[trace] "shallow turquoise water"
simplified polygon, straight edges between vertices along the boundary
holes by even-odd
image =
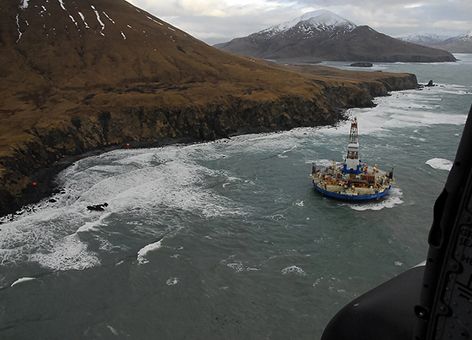
[[[427,249],[426,238],[432,219],[432,206],[449,172],[438,168],[438,160],[425,163],[435,158],[453,160],[467,112],[472,101],[472,55],[461,55],[459,63],[437,64],[382,64],[375,67],[389,71],[414,72],[422,83],[432,79],[440,85],[429,89],[399,92],[378,100],[375,109],[353,109],[349,113],[359,118],[361,138],[361,158],[387,169],[394,167],[397,181],[395,189],[387,200],[367,205],[349,205],[322,198],[313,191],[308,177],[312,162],[323,163],[332,158],[340,160],[344,157],[349,125],[345,122],[336,127],[318,129],[304,128],[275,134],[247,135],[205,144],[136,150],[120,150],[79,161],[59,176],[64,192],[56,196],[57,203],[39,203],[36,211],[0,226],[0,339],[17,339],[318,339],[325,325],[338,309],[355,297],[423,260]],[[106,213],[88,213],[86,205],[109,202]],[[34,279],[10,286],[17,280],[26,277]]]

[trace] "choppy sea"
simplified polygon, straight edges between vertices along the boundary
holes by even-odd
[[[396,183],[391,195],[383,201],[365,204],[347,204],[325,199],[313,191],[309,177],[312,163],[325,164],[331,159],[342,160],[346,151],[349,123],[345,121],[334,127],[297,129],[281,133],[246,135],[204,144],[169,146],[155,149],[119,150],[78,161],[58,176],[62,192],[34,206],[13,220],[3,219],[0,225],[0,339],[318,339],[330,318],[347,302],[425,259],[427,248],[427,236],[432,220],[432,206],[443,186],[453,159],[472,100],[472,55],[460,54],[457,63],[420,64],[399,63],[374,65],[379,70],[416,73],[421,84],[433,80],[437,86],[420,90],[401,91],[376,100],[376,108],[348,110],[348,114],[359,118],[361,159],[386,169],[394,168]],[[106,202],[110,205],[103,212],[88,212],[85,206]],[[332,66],[346,68],[345,63],[326,63]]]

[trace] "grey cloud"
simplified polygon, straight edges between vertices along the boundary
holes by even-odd
[[[416,1],[402,0],[389,1],[367,0],[278,0],[280,4],[286,3],[286,7],[268,10],[252,10],[244,11],[244,15],[238,12],[238,6],[233,5],[229,8],[227,16],[212,16],[186,11],[181,0],[157,1],[147,0],[133,0],[134,4],[144,8],[155,15],[186,31],[196,37],[210,44],[227,41],[233,38],[247,35],[293,18],[309,10],[325,8],[334,12],[360,25],[368,25],[380,31],[394,36],[403,34],[425,32],[448,34],[458,34],[472,30],[472,0],[420,0]]]

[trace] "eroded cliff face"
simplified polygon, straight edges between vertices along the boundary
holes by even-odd
[[[25,142],[12,146],[11,153],[0,158],[0,216],[17,211],[21,206],[38,200],[51,193],[54,189],[53,179],[55,174],[76,159],[91,151],[105,151],[113,148],[153,146],[179,142],[193,142],[213,140],[239,134],[277,131],[306,126],[318,126],[334,124],[343,118],[343,109],[354,107],[366,107],[373,106],[372,97],[387,95],[389,91],[417,88],[417,83],[415,75],[401,74],[402,75],[383,76],[376,79],[358,82],[331,82],[319,79],[316,82],[321,91],[314,91],[312,95],[282,95],[276,98],[252,97],[245,98],[244,96],[230,97],[208,103],[189,102],[184,105],[165,105],[161,103],[153,105],[153,92],[148,93],[143,105],[127,105],[119,100],[115,103],[95,105],[91,102],[65,114],[59,115],[60,119],[46,123],[38,123],[26,131],[28,137]]]

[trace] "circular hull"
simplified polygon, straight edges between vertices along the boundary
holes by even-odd
[[[353,195],[331,192],[323,189],[319,187],[314,183],[314,189],[323,195],[323,196],[334,199],[338,200],[356,202],[364,202],[369,201],[378,200],[386,196],[389,192],[391,187],[389,187],[383,191],[375,194],[361,195]]]

